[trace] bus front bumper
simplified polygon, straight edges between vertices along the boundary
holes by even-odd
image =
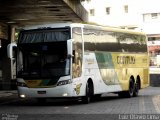
[[[50,98],[54,97],[58,98],[65,97],[76,97],[75,91],[71,84],[66,84],[68,85],[64,85],[50,88],[34,88],[22,87],[18,87],[18,93],[20,98]]]

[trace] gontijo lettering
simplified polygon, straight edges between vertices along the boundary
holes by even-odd
[[[117,64],[135,64],[136,61],[134,56],[117,56]]]

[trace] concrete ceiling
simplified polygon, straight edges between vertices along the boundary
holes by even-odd
[[[80,22],[84,21],[87,22],[88,13],[86,11],[80,3],[80,0],[0,0],[0,22],[8,24],[21,26],[26,25],[38,24],[54,22]]]

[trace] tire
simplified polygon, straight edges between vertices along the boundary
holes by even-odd
[[[90,103],[92,94],[92,89],[90,84],[88,82],[86,85],[86,94],[83,98],[82,96],[82,101],[85,105],[86,104]]]
[[[139,93],[139,83],[136,83],[134,86],[134,88],[133,97],[137,97]]]
[[[132,97],[134,93],[135,85],[133,81],[134,80],[130,80],[129,89],[130,90],[126,91],[126,97],[130,98],[131,97]]]

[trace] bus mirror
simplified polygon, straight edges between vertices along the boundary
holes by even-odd
[[[17,45],[16,43],[10,43],[7,47],[7,52],[8,58],[13,59],[11,58],[15,58],[16,53]]]
[[[73,39],[69,39],[68,41],[67,39],[67,55],[71,57],[72,57],[72,49],[73,51],[72,46]]]

